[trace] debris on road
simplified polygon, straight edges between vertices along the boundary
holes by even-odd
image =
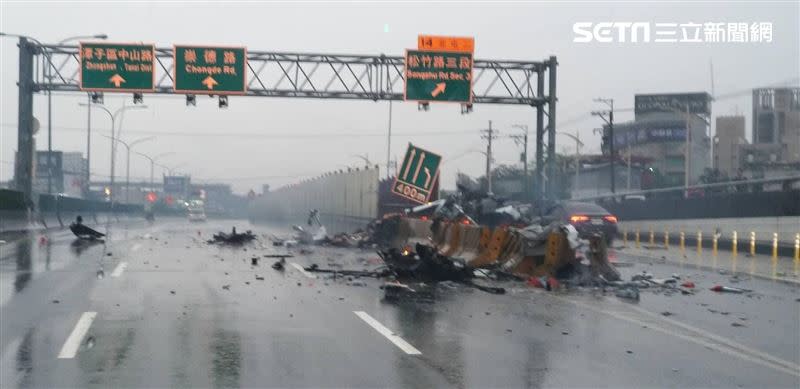
[[[227,234],[223,232],[218,233],[213,235],[213,238],[207,241],[208,244],[217,244],[240,245],[255,240],[256,236],[249,230],[244,233],[237,233],[234,226],[231,233]]]
[[[106,235],[99,232],[83,224],[83,218],[79,214],[76,218],[75,222],[71,223],[69,227],[70,231],[76,236],[81,239],[92,240],[99,240]],[[39,243],[46,243],[47,239],[44,235]]]
[[[640,300],[640,294],[638,288],[635,286],[628,286],[617,289],[615,295],[616,297],[638,301]]]
[[[709,289],[714,292],[727,293],[734,293],[739,294],[747,292],[751,292],[752,290],[731,287],[719,285],[716,285]]]

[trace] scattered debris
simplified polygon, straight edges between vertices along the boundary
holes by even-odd
[[[170,294],[175,295],[176,293],[176,291],[175,290],[171,290],[170,293]]]
[[[224,290],[230,290],[230,286],[232,285],[229,284],[225,284],[227,285],[223,285],[222,288]]]
[[[615,296],[621,298],[639,301],[640,295],[638,288],[635,286],[627,286],[629,287],[620,288],[616,290]]]
[[[260,281],[264,281],[264,277],[256,275],[255,278],[255,279]]]
[[[732,321],[731,326],[736,327],[746,327],[745,325],[737,322],[733,322]]]
[[[79,214],[76,218],[75,222],[71,223],[69,227],[70,231],[76,236],[81,239],[90,240],[99,240],[106,235],[99,232],[83,224],[83,218]],[[47,243],[47,238],[43,236],[41,242]]]
[[[682,283],[681,286],[685,288],[695,288],[695,283],[691,281],[686,281]]]
[[[752,290],[730,287],[720,285],[716,285],[709,289],[712,290],[710,291],[729,293],[735,293],[739,294],[747,292],[751,292]]]
[[[213,238],[207,241],[208,244],[217,244],[240,245],[255,240],[256,236],[249,230],[244,233],[237,233],[234,226],[231,233],[227,234],[223,232],[218,233],[213,235]]]
[[[663,311],[662,313],[661,311],[661,315],[667,317],[674,315],[672,312],[667,311]]]

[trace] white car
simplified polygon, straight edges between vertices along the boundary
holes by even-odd
[[[206,219],[206,214],[202,211],[194,211],[190,210],[188,213],[188,220],[191,222],[205,222],[207,218]]]

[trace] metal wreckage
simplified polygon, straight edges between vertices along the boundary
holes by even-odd
[[[483,213],[465,212],[461,205],[463,198],[453,197],[406,210],[403,214],[390,215],[372,222],[364,229],[351,234],[345,233],[328,237],[315,209],[311,210],[306,227],[295,226],[296,235],[294,239],[273,239],[273,245],[320,244],[342,247],[375,248],[385,264],[380,270],[371,271],[361,270],[325,269],[315,265],[305,267],[306,271],[338,274],[344,276],[385,278],[384,289],[388,300],[419,293],[426,286],[444,282],[462,284],[490,293],[499,294],[506,293],[500,281],[521,282],[527,281],[530,285],[551,289],[563,284],[582,286],[620,286],[620,273],[609,263],[604,236],[597,235],[586,239],[579,239],[577,231],[570,224],[556,223],[541,225],[524,217],[527,212],[519,206],[499,203],[490,198],[472,198],[465,206],[469,209],[485,209]],[[476,220],[493,220],[485,224],[479,224]]]

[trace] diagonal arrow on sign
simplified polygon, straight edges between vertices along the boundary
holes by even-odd
[[[446,83],[442,82],[437,84],[435,89],[431,92],[431,96],[434,97],[445,91],[446,87]]]
[[[202,83],[204,85],[210,90],[212,90],[215,85],[218,85],[218,83],[213,77],[209,76],[203,80]]]
[[[123,77],[118,74],[114,74],[109,80],[110,82],[114,84],[115,87],[119,88],[121,84],[126,82],[126,81]]]

